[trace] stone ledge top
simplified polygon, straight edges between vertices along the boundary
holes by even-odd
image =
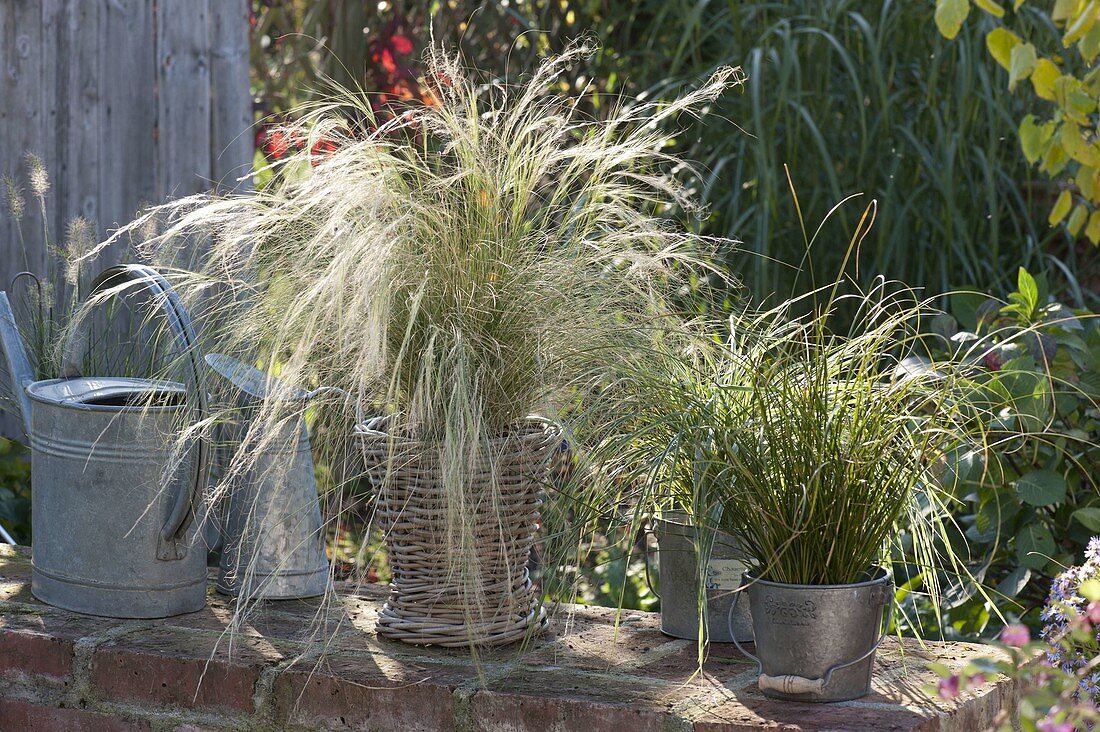
[[[982,645],[888,639],[878,653],[872,694],[862,700],[822,705],[781,702],[764,698],[755,687],[755,666],[729,645],[711,645],[702,672],[698,672],[696,643],[661,635],[658,614],[614,610],[580,606],[559,607],[548,631],[527,650],[507,649],[482,652],[475,663],[468,650],[415,647],[377,637],[374,627],[385,589],[374,585],[334,600],[268,602],[235,627],[232,603],[211,591],[205,610],[162,620],[116,620],[81,615],[46,606],[31,596],[29,549],[0,547],[0,721],[34,723],[36,729],[242,729],[488,730],[597,730],[731,732],[735,730],[976,730],[988,727],[999,710],[1014,708],[1015,693],[1008,681],[996,679],[951,701],[928,697],[922,689],[937,678],[926,667],[934,661],[959,669],[973,658],[998,652]]]

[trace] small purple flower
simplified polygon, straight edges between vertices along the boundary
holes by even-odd
[[[977,686],[984,685],[987,681],[986,677],[981,673],[977,673],[969,677],[968,682],[969,685]]]
[[[954,674],[951,676],[940,680],[938,686],[938,692],[940,697],[945,700],[949,700],[958,697],[960,693],[960,678],[958,674]]]
[[[1085,553],[1086,560],[1096,560],[1100,559],[1100,537],[1092,537],[1089,541]]]
[[[1095,698],[1100,691],[1100,673],[1094,673],[1082,679],[1081,679],[1078,685],[1079,692],[1080,692],[1090,699]]]
[[[1000,640],[1007,645],[1017,647],[1024,646],[1030,642],[1030,632],[1026,625],[1019,624],[1013,624],[1005,627],[1000,636]]]
[[[1089,603],[1086,610],[1087,618],[1095,625],[1100,624],[1100,602],[1094,602]]]

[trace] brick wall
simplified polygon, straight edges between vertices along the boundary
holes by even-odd
[[[863,700],[831,705],[792,704],[767,700],[755,690],[754,668],[727,645],[713,649],[703,674],[696,674],[695,644],[660,635],[657,615],[625,612],[617,629],[612,611],[581,608],[563,618],[530,652],[500,651],[485,653],[476,667],[466,651],[418,648],[379,639],[372,633],[381,595],[350,598],[323,608],[317,601],[272,603],[231,634],[232,610],[215,594],[202,612],[159,621],[110,620],[68,613],[37,603],[28,592],[30,565],[26,553],[0,549],[0,732],[11,730],[311,730],[320,729],[407,730],[562,731],[599,732],[603,730],[725,732],[754,729],[841,730],[980,730],[1013,701],[1011,687],[995,681],[952,703],[926,697],[921,688],[934,678],[924,667],[932,659],[956,668],[989,649],[963,644],[905,644],[904,660],[894,640],[880,653],[873,694]]]

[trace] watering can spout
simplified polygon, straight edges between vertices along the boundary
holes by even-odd
[[[30,420],[30,401],[25,388],[35,381],[35,374],[26,352],[7,293],[0,291],[0,347],[11,381],[10,385],[16,407],[19,411],[25,439],[29,439],[31,431]]]

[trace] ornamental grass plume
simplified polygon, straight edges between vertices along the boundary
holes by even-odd
[[[348,430],[329,432],[337,443],[347,439],[353,413],[386,416],[388,431],[433,444],[443,471],[451,565],[476,597],[482,580],[467,508],[499,500],[498,485],[470,485],[466,477],[479,458],[498,459],[487,446],[531,413],[561,421],[614,376],[617,364],[653,337],[655,325],[673,316],[668,296],[688,273],[707,266],[700,253],[711,246],[659,215],[664,207],[692,208],[690,197],[667,172],[683,163],[665,152],[670,138],[657,122],[694,111],[744,78],[734,69],[721,69],[696,90],[671,103],[639,103],[614,109],[603,119],[585,119],[569,98],[547,93],[564,69],[593,49],[581,43],[546,61],[520,84],[481,83],[444,52],[431,52],[427,66],[434,102],[377,125],[366,94],[338,89],[327,99],[300,109],[293,133],[307,142],[273,165],[278,172],[271,186],[242,195],[190,197],[158,207],[120,231],[137,230],[153,217],[163,222],[163,232],[146,243],[147,254],[161,262],[177,261],[197,239],[210,240],[200,266],[173,272],[180,289],[204,314],[204,349],[227,353],[274,371],[290,386],[336,386],[348,395],[340,404]],[[247,470],[292,406],[286,392],[271,392],[254,419],[250,447],[231,456],[224,483]],[[322,139],[336,143],[322,158],[312,153]]]

